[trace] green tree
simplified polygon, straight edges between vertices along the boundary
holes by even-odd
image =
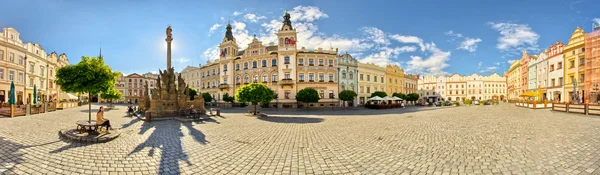
[[[59,68],[56,72],[56,79],[55,81],[56,85],[60,86],[61,90],[66,92],[81,93],[88,93],[90,100],[93,94],[97,94],[105,92],[114,87],[119,73],[117,72],[113,72],[109,66],[105,65],[103,59],[99,59],[95,57],[83,56],[80,62],[73,65],[69,65]],[[89,122],[91,122],[91,103],[88,103],[89,111]]]
[[[407,95],[402,93],[393,93],[392,96],[400,98],[404,100],[407,100]]]
[[[223,101],[232,103],[232,107],[233,107],[233,103],[235,99],[234,96],[230,96],[228,95],[230,94],[227,93],[223,94]]]
[[[387,93],[382,91],[377,91],[373,93],[372,93],[370,97],[372,97],[377,96],[382,97],[382,98],[387,96]]]
[[[418,100],[419,98],[419,94],[415,93],[411,93],[407,95],[407,101],[413,101],[413,102]]]
[[[311,88],[304,88],[297,93],[295,98],[296,98],[297,101],[307,103],[306,106],[308,109],[308,103],[313,103],[318,102],[320,98],[317,91],[315,89]]]
[[[340,92],[339,95],[340,100],[344,101],[344,107],[345,105],[346,107],[345,103],[348,101],[353,101],[357,95],[354,91],[350,90],[344,90]]]
[[[198,95],[198,93],[195,89],[187,87],[188,91],[188,94],[190,98],[190,100],[194,100],[194,97]]]
[[[208,93],[202,93],[202,98],[204,99],[205,103],[207,102],[211,102],[213,99],[213,97]]]
[[[113,100],[120,99],[122,98],[122,93],[114,89],[114,88],[115,87],[111,88],[105,92],[103,92],[100,94],[100,98],[109,100],[109,105],[112,106]]]
[[[251,84],[242,86],[236,91],[235,98],[240,102],[249,102],[253,104],[254,106],[254,115],[258,114],[257,113],[256,110],[258,103],[268,103],[274,99],[274,92],[265,85],[260,83],[253,83]]]

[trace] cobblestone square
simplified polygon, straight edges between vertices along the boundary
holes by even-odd
[[[110,142],[95,144],[75,143],[59,138],[58,131],[64,128],[74,128],[76,120],[87,120],[87,106],[43,114],[13,118],[0,118],[0,174],[600,174],[600,117],[553,112],[548,110],[534,110],[517,107],[507,104],[488,106],[432,107],[382,110],[350,109],[346,110],[314,109],[260,110],[270,116],[263,118],[248,117],[244,114],[248,109],[222,109],[222,116],[202,123],[183,123],[175,121],[157,121],[148,123],[125,115],[126,106],[120,106],[105,113],[116,128],[120,128],[122,136]]]

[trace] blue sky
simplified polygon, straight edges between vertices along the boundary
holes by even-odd
[[[125,73],[143,73],[166,68],[165,29],[170,24],[173,29],[173,65],[178,71],[189,65],[203,64],[218,55],[216,47],[222,40],[228,19],[234,27],[234,33],[239,45],[245,48],[255,34],[265,45],[274,40],[274,32],[280,27],[283,13],[286,9],[291,13],[293,25],[298,31],[298,45],[313,49],[330,47],[339,48],[341,53],[348,52],[360,61],[380,64],[398,64],[409,73],[432,74],[490,74],[495,71],[501,74],[508,68],[510,60],[519,59],[522,48],[534,55],[558,40],[566,44],[577,25],[589,33],[593,22],[600,22],[600,13],[594,7],[600,6],[600,2],[589,0],[557,0],[537,1],[523,0],[497,1],[459,0],[449,3],[443,0],[401,1],[319,1],[236,1],[232,0],[218,1],[148,1],[134,0],[126,1],[108,0],[102,1],[80,0],[4,0],[0,14],[0,27],[12,27],[20,31],[22,41],[39,43],[48,52],[66,53],[72,63],[77,63],[82,55],[97,56],[101,42],[106,63],[116,70]]]

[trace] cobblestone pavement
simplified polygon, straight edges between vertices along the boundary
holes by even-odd
[[[45,114],[13,118],[0,118],[0,174],[600,174],[600,117],[561,113],[544,110],[532,110],[504,104],[493,106],[473,106],[394,109],[388,110],[319,110],[264,110],[271,116],[259,119],[243,115],[248,109],[239,110],[223,109],[222,116],[203,123],[183,123],[172,121],[162,121],[147,123],[125,116],[125,106],[106,112],[107,118],[123,132],[120,137],[108,143],[94,144],[72,143],[59,138],[58,131],[63,128],[74,128],[75,121],[87,119],[87,107],[81,107]]]

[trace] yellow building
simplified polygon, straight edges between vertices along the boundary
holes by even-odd
[[[405,73],[404,75],[404,70],[400,68],[396,65],[387,65],[385,71],[386,80],[385,82],[386,88],[386,92],[388,96],[392,96],[393,93],[402,93],[405,91],[404,88],[404,79]]]
[[[584,55],[585,55],[584,49],[585,45],[585,34],[583,30],[577,27],[573,33],[567,45],[563,50],[565,67],[564,72],[565,77],[564,80],[564,91],[568,94],[565,98],[565,102],[573,102],[573,94],[575,89],[579,102],[585,102],[586,99],[583,98],[582,94],[584,94],[584,85],[585,75],[584,71],[585,59]],[[576,80],[578,82],[573,82]]]
[[[507,76],[506,82],[508,87],[507,86],[508,92],[508,100],[514,100],[518,99],[520,94],[521,88],[521,64],[520,60],[515,60],[510,66],[509,70],[505,74],[505,76]]]
[[[20,33],[16,30],[12,28],[4,28],[0,34],[0,102],[8,102],[10,83],[14,81],[15,87],[15,95],[17,103],[31,103],[33,99],[33,90],[35,85],[38,91],[36,94],[39,101],[45,101],[49,93],[49,98],[55,101],[57,100],[60,88],[54,84],[56,69],[70,64],[65,53],[59,55],[55,52],[47,54],[40,44],[35,43],[23,43],[20,37]]]
[[[201,78],[200,71],[199,67],[189,66],[185,67],[180,73],[182,77],[186,83],[190,88],[194,89],[199,92],[201,90],[201,86],[202,87],[200,82]]]
[[[359,73],[359,90],[358,94],[359,102],[361,105],[365,104],[373,92],[380,91],[386,92],[386,87],[385,80],[386,70],[383,68],[376,65],[372,63],[360,63],[360,61],[358,65]]]
[[[418,74],[405,74],[404,77],[404,89],[402,93],[407,94],[413,93],[417,93],[417,88],[418,84],[419,76]]]
[[[271,43],[264,45],[255,37],[245,50],[240,50],[233,35],[231,24],[226,26],[226,32],[222,42],[219,46],[220,52],[220,58],[212,62],[208,61],[206,65],[200,67],[201,85],[201,93],[210,93],[219,105],[230,105],[222,102],[222,95],[227,94],[233,96],[238,88],[244,85],[252,83],[263,83],[276,93],[276,99],[268,105],[282,107],[303,107],[303,103],[298,104],[295,98],[297,92],[305,88],[314,88],[319,94],[321,98],[318,103],[307,104],[311,107],[329,107],[338,105],[337,95],[339,90],[337,78],[337,49],[324,50],[320,48],[311,50],[305,48],[297,49],[296,40],[297,34],[291,23],[290,16],[286,11],[282,27],[277,33],[277,44]]]

